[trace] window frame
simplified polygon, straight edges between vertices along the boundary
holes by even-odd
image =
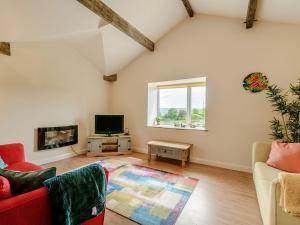
[[[206,86],[206,81],[203,82],[185,83],[174,84],[164,85],[158,85],[157,88],[157,96],[156,115],[159,116],[160,114],[160,91],[163,89],[187,88],[187,104],[186,109],[187,113],[186,120],[186,127],[176,127],[173,125],[154,125],[154,127],[170,128],[179,129],[185,129],[202,130],[206,130],[206,97],[207,93],[205,89],[205,107],[204,109],[205,111],[204,126],[196,127],[195,128],[191,127],[192,121],[192,114],[191,116],[192,110],[192,88],[195,87],[205,87],[206,90],[207,84]]]

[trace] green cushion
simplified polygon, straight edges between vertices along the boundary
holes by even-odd
[[[0,169],[0,175],[7,178],[9,181],[12,189],[12,193],[13,195],[17,195],[25,193],[41,187],[43,186],[42,183],[46,180],[55,176],[56,176],[56,169],[55,167],[51,167],[46,169],[32,172],[21,172],[2,169]]]

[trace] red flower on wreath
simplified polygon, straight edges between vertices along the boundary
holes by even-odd
[[[260,76],[258,75],[260,74],[255,74],[257,75],[252,76],[250,80],[252,81],[250,82],[254,82],[258,80]]]
[[[253,82],[250,86],[251,89],[252,87],[252,89],[257,87],[258,85],[259,87],[259,83],[255,82],[254,84]]]
[[[264,89],[268,87],[268,85],[267,84],[263,84],[259,86],[263,89]]]

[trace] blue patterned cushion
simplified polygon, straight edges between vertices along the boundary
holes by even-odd
[[[8,166],[3,160],[0,155],[0,169],[2,169]]]

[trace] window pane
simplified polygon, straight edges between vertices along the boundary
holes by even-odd
[[[159,112],[160,120],[161,118],[160,124],[165,125],[172,125],[178,126],[182,124],[187,124],[187,88],[173,88],[171,89],[160,89],[159,98]]]
[[[206,87],[192,87],[191,90],[191,122],[193,126],[198,127],[204,127],[205,125],[205,108],[206,102],[205,104],[206,94]]]

